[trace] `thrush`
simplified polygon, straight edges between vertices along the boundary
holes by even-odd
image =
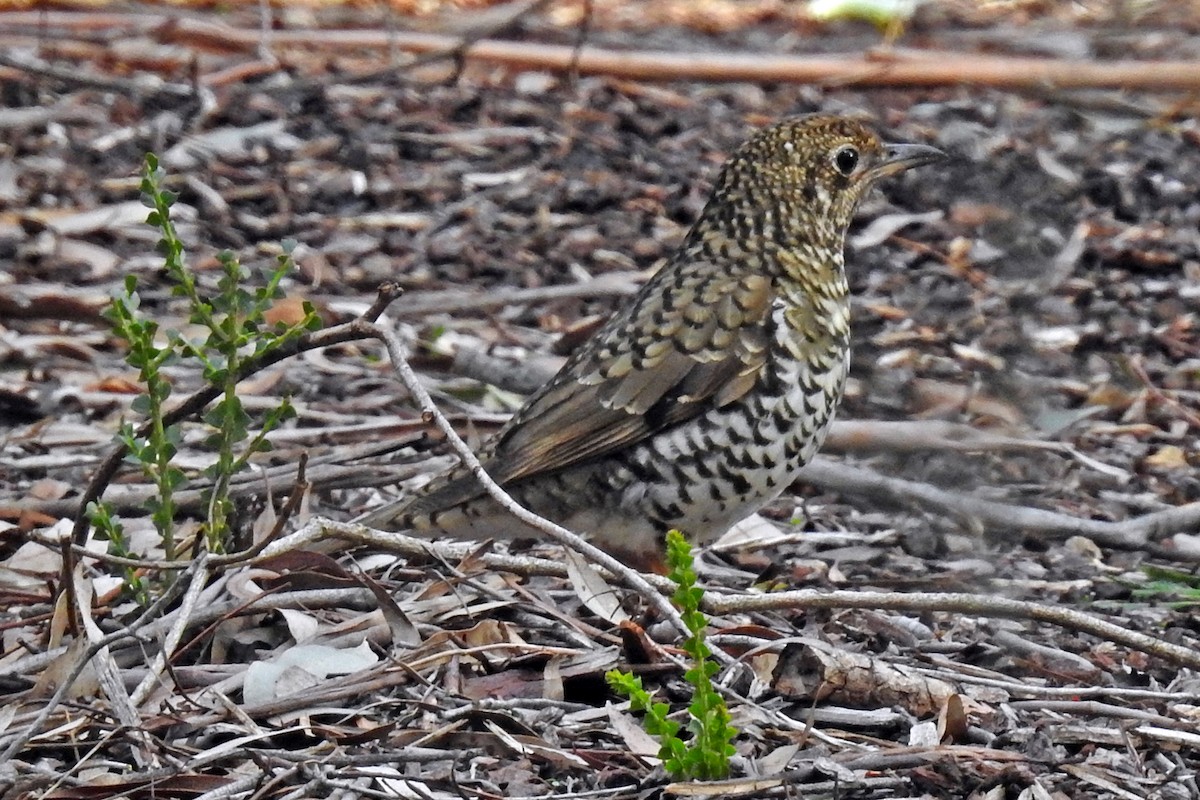
[[[843,254],[846,231],[861,197],[880,179],[945,158],[939,149],[917,144],[886,144],[859,121],[838,116],[814,115],[788,119],[760,131],[734,152],[718,175],[709,200],[677,251],[639,292],[571,356],[554,378],[529,398],[479,455],[486,470],[519,504],[576,532],[635,567],[660,566],[665,532],[676,528],[703,544],[779,496],[821,446],[841,398],[850,356],[850,301]],[[523,537],[537,534],[497,505],[468,471],[458,468],[433,480],[414,495],[366,514],[358,520],[377,528],[456,537]]]

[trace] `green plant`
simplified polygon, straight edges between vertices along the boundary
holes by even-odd
[[[628,697],[633,710],[645,714],[643,724],[648,733],[658,738],[661,744],[659,755],[668,774],[679,779],[716,780],[729,776],[729,758],[736,752],[731,742],[737,735],[724,699],[713,688],[711,678],[719,668],[706,641],[708,619],[700,610],[704,590],[698,586],[690,544],[679,531],[673,530],[667,534],[668,577],[677,585],[672,598],[691,634],[681,646],[692,662],[683,676],[692,689],[687,728],[691,736],[687,741],[680,737],[681,724],[669,718],[670,708],[667,703],[655,702],[638,677],[626,672],[611,669],[605,679],[615,691]]]
[[[136,398],[131,408],[147,420],[140,428],[125,420],[116,437],[126,451],[126,460],[138,466],[157,491],[147,505],[169,561],[178,557],[174,525],[177,508],[174,496],[189,480],[174,462],[181,442],[180,426],[166,424],[166,404],[172,388],[162,369],[171,364],[192,364],[201,369],[203,380],[220,391],[215,401],[203,412],[202,421],[211,429],[203,444],[213,452],[213,462],[203,471],[209,482],[203,494],[206,510],[202,530],[210,552],[223,552],[229,539],[233,510],[229,480],[248,465],[251,455],[270,449],[267,435],[295,413],[287,398],[265,413],[255,434],[250,432],[251,420],[237,393],[237,385],[252,362],[320,326],[319,318],[306,302],[302,319],[296,324],[268,326],[264,313],[282,293],[280,283],[294,268],[292,242],[286,242],[274,266],[264,270],[264,281],[257,287],[250,286],[250,272],[230,253],[219,254],[221,273],[212,296],[206,296],[185,263],[184,248],[170,215],[177,196],[163,187],[163,173],[154,154],[147,154],[141,181],[142,202],[151,209],[146,221],[160,232],[158,246],[173,295],[186,300],[189,322],[206,332],[201,339],[191,340],[173,329],[160,336],[158,323],[143,312],[136,276],[128,275],[105,314],[128,349],[126,362],[138,369],[145,393]],[[108,508],[97,504],[88,509],[93,526],[123,555],[127,549],[120,524]]]
[[[108,550],[110,554],[122,558],[134,558],[135,554],[130,549],[123,525],[106,504],[93,502],[88,505],[87,512],[90,520],[101,538],[109,542]],[[151,600],[149,587],[141,572],[133,566],[123,566],[125,586],[141,608],[148,606]]]
[[[1200,576],[1193,573],[1180,570],[1149,565],[1143,567],[1143,571],[1150,580],[1143,584],[1133,588],[1132,595],[1139,600],[1172,598],[1167,603],[1173,607],[1182,608],[1200,604]]]
[[[917,4],[916,0],[810,0],[807,13],[814,19],[822,21],[853,19],[867,21],[884,30],[902,25],[913,17]]]

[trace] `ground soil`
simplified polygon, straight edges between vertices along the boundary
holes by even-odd
[[[681,714],[687,687],[656,639],[675,640],[627,589],[616,589],[633,619],[618,631],[566,578],[498,570],[475,552],[455,562],[368,546],[212,574],[204,600],[218,616],[195,616],[165,675],[130,720],[94,677],[34,719],[83,651],[54,550],[36,544],[66,531],[136,392],[138,377],[100,312],[127,275],[136,275],[143,311],[168,328],[193,331],[136,202],[143,154],[156,151],[179,201],[174,214],[203,291],[213,292],[225,248],[253,272],[274,265],[281,239],[295,240],[297,271],[283,283],[288,301],[311,301],[329,326],[360,315],[386,280],[404,289],[381,319],[400,333],[441,408],[476,441],[671,252],[701,208],[719,164],[754,129],[786,115],[818,111],[863,114],[888,139],[936,144],[952,158],[886,183],[862,205],[847,251],[854,306],[854,365],[841,420],[914,423],[894,439],[883,424],[832,437],[827,458],[863,468],[847,486],[813,478],[770,507],[744,543],[703,555],[702,576],[712,587],[966,593],[1080,611],[1195,652],[1200,633],[1192,606],[1200,543],[1190,504],[1200,501],[1200,136],[1190,99],[1166,94],[945,85],[926,88],[644,81],[516,70],[480,61],[449,77],[447,58],[390,67],[384,52],[279,48],[276,62],[172,38],[151,26],[129,39],[129,15],[84,31],[55,15],[41,26],[13,17],[12,53],[42,60],[0,65],[0,622],[4,622],[0,723],[0,785],[17,797],[104,797],[83,787],[112,782],[133,796],[229,791],[240,796],[635,796],[668,783],[601,673],[634,662]],[[921,611],[809,606],[713,614],[717,642],[756,674],[727,673],[738,749],[729,794],[883,797],[1198,797],[1200,684],[1194,665],[1068,622],[995,609],[954,610],[944,601]],[[372,342],[352,342],[290,358],[251,377],[242,388],[255,425],[273,398],[288,394],[300,411],[259,464],[279,469],[269,502],[258,477],[237,491],[243,542],[274,524],[261,510],[289,493],[302,452],[311,461],[313,486],[289,531],[311,514],[344,520],[398,493],[440,446]],[[951,3],[914,20],[895,46],[1092,60],[1195,57],[1200,19],[1188,3],[1154,5],[1137,22],[1102,4],[1089,15],[1017,2],[989,17]],[[821,26],[754,4],[714,4],[709,24],[599,3],[592,44],[717,56],[724,51],[858,53],[881,44],[879,31],[855,22]],[[245,700],[246,669],[306,641],[349,653],[367,636],[373,649],[353,679],[320,677],[309,691],[353,690],[290,704],[283,688]],[[91,615],[105,634],[132,624],[140,611],[104,578],[122,568],[86,561],[71,584],[98,592]],[[162,558],[136,491],[143,478],[127,467],[109,491],[142,555]],[[503,30],[508,39],[571,44],[578,28],[553,9],[525,14]],[[337,13],[336,27],[445,29],[456,17],[400,17],[363,9]],[[165,626],[111,661],[129,691],[148,674]],[[172,89],[247,62],[271,65],[189,97]],[[291,605],[245,614],[255,586],[308,594]],[[201,485],[203,425],[183,425],[183,464]],[[334,27],[332,15],[280,12],[279,29]],[[181,364],[167,369],[179,398],[202,388],[199,373]],[[465,367],[454,351],[485,350],[485,366]],[[240,11],[216,19],[253,31],[253,15]],[[539,543],[528,552],[562,562],[559,546]],[[867,664],[820,666],[825,651]],[[868,676],[840,692],[835,674]],[[992,443],[956,448],[968,431]],[[751,787],[749,776],[787,777]]]

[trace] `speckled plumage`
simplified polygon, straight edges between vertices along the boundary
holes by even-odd
[[[591,538],[599,546],[641,567],[659,564],[664,533],[674,527],[703,543],[778,496],[820,447],[842,394],[849,358],[849,297],[843,262],[845,232],[861,196],[880,178],[942,157],[936,149],[915,145],[885,145],[859,121],[819,115],[788,119],[757,133],[733,154],[720,173],[708,203],[677,252],[619,312],[577,350],[552,381],[532,396],[480,454],[488,473],[521,504]],[[378,527],[454,536],[520,537],[533,532],[496,506],[469,473],[460,469],[435,479],[413,497],[368,513],[359,521]]]

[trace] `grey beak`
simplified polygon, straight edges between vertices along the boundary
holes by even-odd
[[[892,175],[916,167],[939,162],[948,159],[947,155],[939,149],[928,145],[903,143],[885,144],[885,157],[874,169],[877,175],[882,176]]]

